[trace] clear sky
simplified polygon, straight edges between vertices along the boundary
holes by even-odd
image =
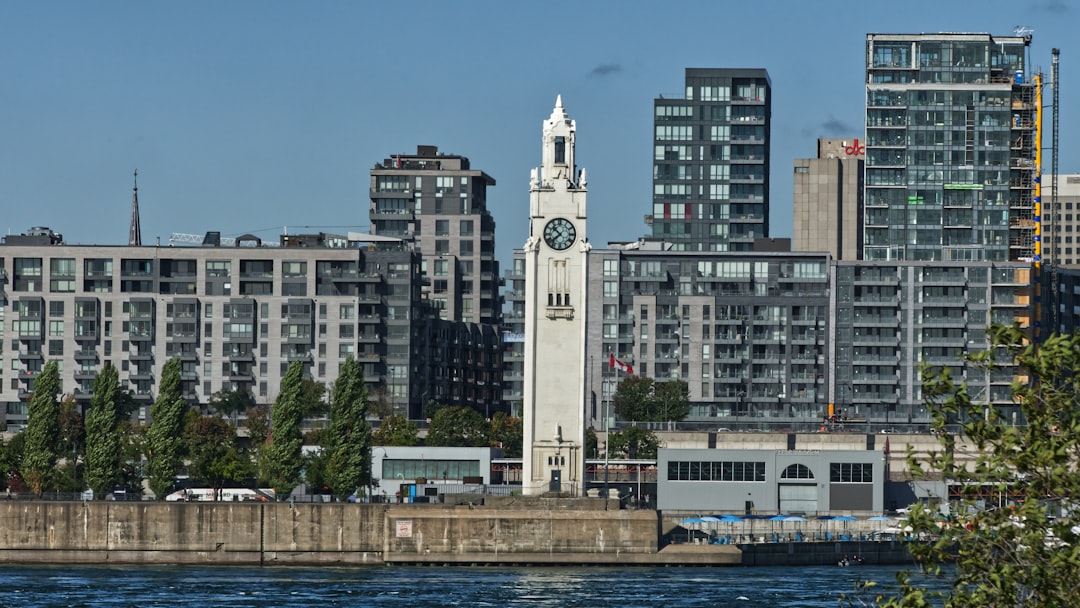
[[[1049,75],[1052,46],[1061,48],[1060,171],[1079,172],[1075,92],[1080,84],[1080,50],[1075,43],[1080,8],[1064,0],[808,1],[592,2],[435,2],[255,1],[101,2],[10,2],[0,15],[0,112],[0,226],[5,234],[48,225],[76,244],[126,244],[133,168],[138,167],[143,244],[167,243],[170,234],[218,230],[228,237],[249,233],[275,241],[284,226],[291,232],[367,230],[369,168],[391,154],[415,152],[417,144],[436,145],[442,152],[460,154],[497,180],[488,201],[497,222],[496,244],[503,267],[526,239],[529,171],[541,161],[541,125],[559,93],[578,128],[577,162],[588,171],[589,238],[597,246],[646,234],[643,216],[650,212],[652,103],[657,96],[681,97],[685,67],[766,68],[773,83],[771,236],[792,235],[792,160],[814,156],[818,137],[862,137],[865,33],[978,32],[1009,36],[1017,25],[1034,29],[1031,63]]]

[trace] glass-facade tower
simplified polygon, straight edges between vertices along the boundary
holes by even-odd
[[[866,49],[866,149],[864,258],[868,260],[977,261],[1030,260],[1034,254],[1035,102],[1035,83],[1026,72],[1025,51],[1031,36],[993,37],[987,34],[868,34]]]
[[[653,237],[667,240],[677,251],[751,251],[755,239],[769,236],[769,140],[771,109],[771,82],[765,69],[687,68],[685,72],[685,98],[679,99],[661,97],[654,100],[654,146],[653,209],[646,221],[651,222]]]

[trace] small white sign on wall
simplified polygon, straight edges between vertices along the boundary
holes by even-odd
[[[396,536],[399,538],[411,538],[413,535],[413,524],[412,520],[396,520]]]

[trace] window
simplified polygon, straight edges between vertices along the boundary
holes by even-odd
[[[282,261],[282,276],[289,278],[295,278],[306,277],[307,271],[307,261]]]
[[[339,310],[339,315],[340,319],[344,320],[355,319],[355,305],[351,304],[341,304]]]
[[[765,462],[719,461],[669,461],[667,475],[668,481],[723,481],[746,482],[765,482]]]
[[[53,337],[63,337],[64,333],[64,321],[49,321],[49,335]]]
[[[447,276],[449,269],[449,260],[442,259],[434,260],[434,276]]]
[[[465,256],[471,256],[474,252],[473,241],[464,239],[459,242],[460,247],[459,251],[460,255]]]
[[[435,255],[446,255],[449,251],[449,241],[444,239],[440,239],[435,241]]]
[[[830,481],[834,483],[873,483],[873,464],[869,463],[832,463],[830,466]]]
[[[473,220],[460,220],[459,225],[459,232],[461,236],[472,236],[474,233],[474,224]]]
[[[449,236],[449,220],[436,220],[435,225],[435,236]]]
[[[811,470],[806,466],[802,464],[791,464],[781,474],[781,479],[813,479],[815,478]]]

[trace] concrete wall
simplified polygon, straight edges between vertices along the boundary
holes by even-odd
[[[396,506],[387,511],[384,557],[387,562],[408,563],[450,563],[475,562],[498,563],[617,563],[629,555],[653,557],[657,551],[657,517],[654,511],[561,510],[532,508],[495,510],[467,507],[426,507]]]
[[[281,503],[164,503],[0,501],[0,563],[170,563],[340,565],[391,563],[618,563],[628,554],[643,560],[655,559],[657,548],[657,514],[652,511],[601,510],[607,501],[595,500],[590,508],[544,508],[540,503],[501,507],[418,505],[366,505],[346,503],[295,504]]]

